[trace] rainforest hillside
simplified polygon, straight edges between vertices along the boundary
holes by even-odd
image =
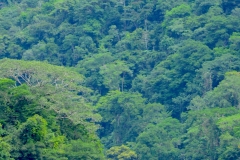
[[[0,137],[0,159],[9,160],[43,160],[139,160],[237,160],[240,154],[240,0],[99,0],[0,0]]]

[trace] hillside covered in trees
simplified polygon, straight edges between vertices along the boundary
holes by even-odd
[[[240,0],[234,0],[57,0],[0,0],[0,137],[0,160],[122,160],[237,160],[240,156]]]

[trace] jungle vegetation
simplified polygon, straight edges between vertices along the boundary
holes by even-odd
[[[79,0],[0,0],[0,137],[0,160],[133,160],[237,160],[240,156],[240,0]]]

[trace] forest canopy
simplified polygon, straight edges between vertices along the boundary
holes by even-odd
[[[0,7],[0,155],[0,159],[13,160],[31,159],[90,160],[100,159],[115,160],[180,160],[189,159],[234,160],[240,158],[240,87],[240,4],[238,0],[151,0],[145,1],[131,0],[0,0]]]

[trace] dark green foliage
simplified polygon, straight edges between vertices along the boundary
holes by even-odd
[[[194,98],[192,100],[189,106],[189,109],[194,110],[203,109],[201,108],[206,108],[221,107],[221,108],[233,106],[238,107],[240,102],[240,96],[238,91],[239,89],[239,79],[240,77],[238,72],[227,72],[226,75],[225,79],[222,81],[220,83],[217,87],[210,91],[205,94],[202,98],[198,96],[197,96]]]
[[[188,117],[185,123],[187,131],[186,132],[183,143],[184,143],[185,147],[183,151],[183,157],[186,157],[190,159],[216,159],[217,152],[216,152],[219,134],[217,129],[215,123],[218,117],[226,113],[223,113],[225,112],[220,110],[220,112],[216,109],[212,110],[204,110],[196,112],[191,112],[187,115]]]
[[[240,45],[240,0],[151,0],[146,1],[136,0],[1,0],[0,5],[0,59],[0,99],[0,159],[44,159],[48,160],[104,159],[102,142],[105,148],[105,159],[127,160],[134,159],[146,160],[171,159],[208,159],[215,160],[219,159],[234,160],[240,158],[240,126],[239,122],[240,90],[240,61],[239,57]]]
[[[138,155],[140,159],[161,159],[165,160],[170,159],[175,159],[179,158],[180,152],[181,139],[180,138],[182,132],[181,131],[181,125],[178,120],[171,118],[166,118],[159,123],[155,125],[148,125],[145,129],[138,137],[136,141],[136,144],[134,149]]]
[[[0,158],[3,159],[66,159],[103,159],[103,155],[102,146],[98,138],[84,126],[80,124],[77,125],[74,120],[66,119],[67,124],[63,123],[63,120],[59,119],[58,114],[60,114],[53,109],[49,108],[41,108],[41,99],[37,96],[41,93],[43,94],[39,96],[46,96],[41,91],[37,94],[33,94],[31,87],[24,84],[17,86],[15,81],[6,78],[0,79],[1,97],[0,102],[1,106],[0,117],[1,121],[0,136]],[[48,113],[44,111],[48,109]]]
[[[110,147],[116,145],[120,145],[129,141],[134,142],[137,136],[146,128],[149,123],[154,125],[162,122],[165,118],[169,117],[169,115],[164,107],[160,104],[154,103],[156,104],[145,104],[146,100],[142,98],[139,93],[131,93],[115,91],[111,91],[105,96],[100,99],[97,105],[99,113],[103,116],[102,123],[103,129],[100,130],[100,137],[102,137],[102,142],[106,145],[104,146]]]
[[[127,93],[116,91],[112,91],[104,97],[102,97],[99,101],[97,105],[99,111],[103,117],[102,124],[104,128],[101,134],[104,138],[103,137],[103,142],[108,146],[119,145],[124,143],[130,140],[133,141],[135,140],[141,130],[141,126],[138,124],[140,121],[144,106],[145,106],[144,101],[145,101],[141,96],[140,94],[132,93]]]

